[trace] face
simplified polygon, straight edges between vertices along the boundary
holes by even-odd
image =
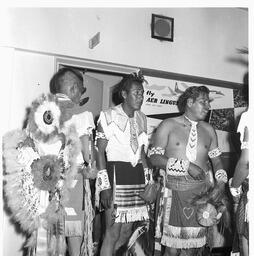
[[[82,96],[83,86],[82,81],[80,81],[76,75],[71,72],[66,72],[63,77],[62,93],[66,94],[74,103],[78,104],[80,102],[81,94]]]
[[[142,103],[143,103],[144,93],[143,85],[138,83],[133,82],[128,92],[124,91],[123,90],[122,95],[124,99],[124,104],[128,106],[128,107],[133,109],[134,110],[140,110]]]
[[[201,94],[200,94],[198,98],[194,101],[192,99],[192,102],[190,108],[191,111],[193,116],[194,116],[196,120],[204,120],[211,106],[210,105],[210,100],[208,94],[203,94],[205,93]]]

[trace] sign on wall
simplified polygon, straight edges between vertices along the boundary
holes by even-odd
[[[144,85],[145,92],[144,95],[144,102],[142,106],[142,111],[146,114],[153,115],[153,114],[176,113],[178,112],[177,101],[179,97],[188,87],[193,86],[198,86],[202,85],[193,83],[160,78],[156,77],[145,77],[147,84]],[[211,105],[211,109],[234,108],[233,97],[233,89],[204,85],[209,88],[210,92]]]

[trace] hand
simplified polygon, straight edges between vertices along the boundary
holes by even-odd
[[[88,166],[83,168],[83,174],[85,179],[95,179],[97,177],[98,169],[97,170],[95,161],[93,162],[91,167]]]
[[[249,140],[249,133],[248,128],[246,125],[244,131],[244,136],[243,141],[248,142]]]
[[[214,201],[214,202],[218,202],[221,201],[224,194],[225,188],[225,183],[222,182],[220,183],[217,182],[212,190],[210,195],[210,199]]]
[[[188,167],[188,172],[191,177],[196,180],[204,180],[206,175],[205,176],[205,172],[198,166],[190,162],[189,169]]]
[[[102,204],[105,209],[109,209],[111,207],[112,199],[112,191],[111,189],[107,189],[102,191],[101,191],[100,195],[100,199]]]
[[[223,214],[226,210],[226,206],[224,205],[220,205],[217,209],[218,215],[217,213],[216,219],[219,220],[220,220]]]

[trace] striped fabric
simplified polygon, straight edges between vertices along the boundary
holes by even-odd
[[[143,192],[144,190],[145,184],[140,184],[142,185],[116,185],[115,203],[120,207],[127,206],[127,205],[131,207],[136,206],[140,206],[144,205],[144,201],[139,197],[139,193]]]
[[[40,222],[40,226],[37,231],[37,238],[36,251],[36,255],[39,256],[44,256],[48,254],[48,235],[47,230],[43,227],[42,226]],[[40,221],[41,223],[41,220]]]
[[[145,185],[146,184],[141,184],[143,185],[116,185],[115,194],[115,204],[117,205],[116,214],[116,222],[124,223],[148,219],[148,215],[147,208],[144,202],[139,195],[140,193],[144,191]]]
[[[145,185],[145,181],[144,172],[142,164],[138,164],[134,167],[128,162],[108,162],[107,168],[110,182],[111,182],[111,187],[113,187],[114,195],[115,217],[114,221],[117,223],[125,223],[144,220],[150,219],[149,218],[147,207],[144,201],[139,195],[140,193],[144,191]]]

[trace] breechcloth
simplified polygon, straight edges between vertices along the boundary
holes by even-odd
[[[182,249],[194,248],[198,248],[202,247],[206,244],[206,240],[207,228],[200,226],[196,219],[197,207],[196,205],[192,205],[191,202],[194,198],[207,190],[209,186],[206,180],[198,181],[193,179],[190,175],[181,176],[175,177],[177,176],[166,175],[166,187],[169,188],[168,195],[165,199],[164,204],[163,232],[162,233],[161,244],[162,244],[168,247]]]
[[[145,185],[145,181],[144,172],[142,164],[138,164],[134,167],[128,162],[113,162],[111,161],[107,163],[107,169],[110,182],[113,189],[113,200],[115,211],[116,216],[115,221],[117,223],[125,223],[137,221],[145,220],[149,218],[147,208],[145,202],[139,196],[140,193],[144,191]]]

